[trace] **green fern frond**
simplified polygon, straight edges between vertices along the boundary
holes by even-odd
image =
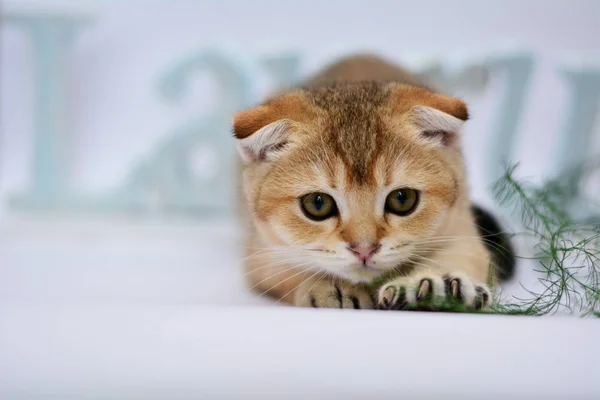
[[[573,211],[585,201],[582,197],[580,191],[582,179],[588,174],[589,168],[583,165],[558,178],[537,186],[515,177],[518,164],[506,167],[506,172],[494,185],[494,194],[498,203],[518,216],[524,233],[534,239],[539,278],[542,289],[537,291],[524,288],[529,297],[519,299],[513,304],[496,304],[492,311],[496,313],[505,314],[545,315],[564,309],[573,311],[577,310],[582,315],[600,316],[600,215],[587,215],[583,218],[576,217]],[[600,164],[594,161],[593,168]]]

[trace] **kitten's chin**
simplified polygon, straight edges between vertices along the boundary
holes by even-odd
[[[370,284],[378,278],[376,277],[350,277],[345,279],[351,283],[354,284]]]
[[[359,267],[355,268],[347,269],[340,271],[336,271],[335,275],[352,283],[353,284],[369,284],[378,278],[380,278],[386,271],[381,270],[372,268],[365,269]]]

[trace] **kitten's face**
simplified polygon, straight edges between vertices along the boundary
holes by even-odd
[[[266,137],[256,146],[257,138],[244,139],[246,154],[249,164],[245,173],[245,191],[258,231],[267,244],[277,249],[277,253],[290,264],[316,272],[321,270],[354,282],[369,282],[410,260],[418,261],[417,248],[424,249],[439,232],[441,224],[459,195],[459,179],[448,153],[459,154],[455,148],[449,149],[444,144],[444,132],[427,131],[429,137],[423,137],[413,118],[399,118],[386,101],[359,102],[356,96],[364,96],[364,91],[339,99],[337,93],[321,95],[330,97],[310,100],[318,115],[300,124],[278,118],[257,133]]]

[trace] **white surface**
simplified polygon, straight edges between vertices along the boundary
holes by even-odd
[[[600,322],[572,317],[535,318],[341,310],[321,310],[272,307],[273,301],[251,295],[244,286],[239,268],[238,231],[232,221],[213,221],[209,223],[120,220],[96,221],[6,221],[0,225],[0,399],[61,399],[78,398],[127,399],[219,399],[297,399],[342,398],[383,399],[444,397],[449,399],[542,398],[600,398]]]
[[[32,308],[0,308],[0,397],[8,399],[32,398],[47,399],[95,398],[116,399],[390,399],[413,398],[482,399],[598,399],[600,395],[600,349],[598,342],[600,327],[597,321],[450,315],[367,311],[184,306],[174,307],[103,307],[56,309]]]
[[[70,304],[74,302],[92,304],[102,303],[163,304],[246,304],[254,299],[244,286],[240,263],[242,249],[238,242],[239,234],[236,224],[228,219],[204,222],[125,218],[121,219],[112,218],[76,220],[17,218],[0,223],[0,303],[17,303]]]

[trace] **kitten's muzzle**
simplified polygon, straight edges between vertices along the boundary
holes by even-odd
[[[366,263],[369,259],[381,249],[381,244],[378,243],[370,245],[352,245],[347,247],[349,251],[353,253],[362,263]]]

